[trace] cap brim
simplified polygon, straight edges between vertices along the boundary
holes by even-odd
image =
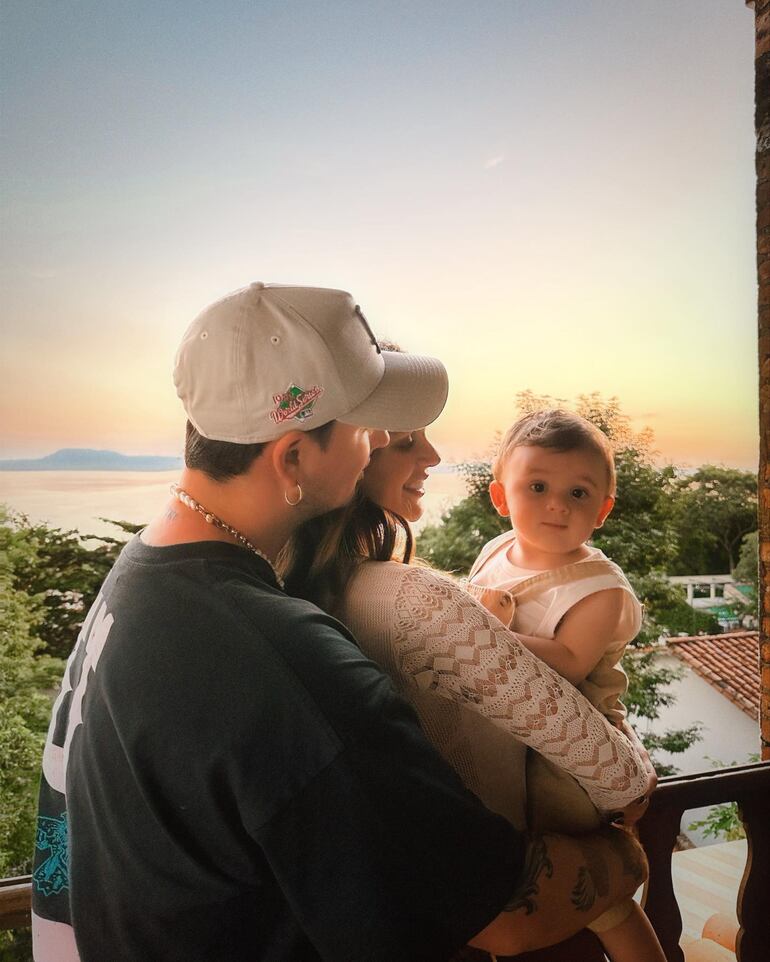
[[[384,375],[373,392],[360,404],[352,410],[337,417],[341,422],[363,427],[393,431],[408,431],[420,429],[433,422],[443,410],[448,395],[448,379],[446,370],[440,361],[432,357],[395,352],[383,351],[382,356],[385,363]]]

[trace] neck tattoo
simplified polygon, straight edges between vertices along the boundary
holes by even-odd
[[[263,552],[248,540],[244,535],[214,514],[194,499],[176,483],[172,483],[170,487],[171,494],[181,503],[190,509],[202,515],[207,523],[211,524],[230,535],[243,546],[264,560],[270,567],[281,589],[285,588],[284,582],[278,574],[272,560]]]

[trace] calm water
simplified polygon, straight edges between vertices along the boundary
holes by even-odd
[[[84,534],[119,534],[118,529],[98,519],[105,518],[143,524],[159,511],[168,496],[169,486],[178,476],[178,472],[69,471],[12,472],[0,471],[0,502],[28,516],[34,521],[44,521],[55,527],[77,530]],[[426,483],[425,514],[416,529],[439,518],[441,513],[465,495],[462,479],[454,472],[432,474]]]

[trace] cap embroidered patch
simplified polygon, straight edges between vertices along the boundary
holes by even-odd
[[[321,386],[314,386],[308,390],[302,389],[292,383],[283,394],[273,394],[273,401],[277,405],[276,409],[270,412],[270,419],[277,424],[292,418],[302,422],[313,415],[315,402],[323,394],[324,390]]]

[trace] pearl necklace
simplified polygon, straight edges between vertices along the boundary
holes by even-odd
[[[192,510],[202,515],[207,523],[211,524],[233,537],[242,545],[264,560],[270,567],[281,589],[285,589],[284,582],[277,572],[274,564],[268,556],[248,540],[244,535],[208,510],[202,505],[196,501],[175,482],[171,484],[170,489],[172,496]]]

